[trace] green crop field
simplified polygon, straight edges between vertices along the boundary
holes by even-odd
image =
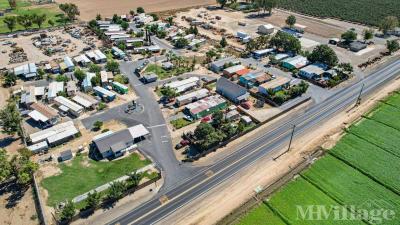
[[[307,206],[324,205],[328,207],[341,207],[340,205],[326,195],[304,179],[300,177],[286,185],[285,187],[280,190],[270,199],[269,204],[285,217],[292,224],[303,224],[307,225],[311,222],[308,220],[304,220],[299,217],[298,207],[304,207],[305,210]],[[334,215],[329,215],[329,219],[318,221],[318,224],[337,224],[337,221],[334,221],[332,217]],[[362,224],[355,221],[350,222],[344,220],[342,224]]]
[[[368,117],[374,120],[382,123],[386,125],[394,128],[400,131],[400,119],[399,121],[400,115],[400,107],[398,108],[395,107],[387,104],[382,104],[379,108],[372,112]]]
[[[45,22],[43,23],[42,28],[50,27],[48,20],[50,19],[54,21],[56,26],[60,25],[58,16],[61,12],[56,4],[48,4],[37,6],[32,6],[28,1],[24,1],[20,0],[22,1],[17,1],[17,8],[6,14],[2,17],[0,17],[0,33],[10,32],[6,25],[3,21],[4,21],[5,16],[16,16],[23,15],[42,14],[46,14],[47,18]],[[8,1],[6,0],[0,0],[0,10],[4,9],[9,8]],[[21,25],[17,24],[14,31],[25,30]],[[37,28],[36,23],[30,28]]]
[[[240,220],[238,224],[241,225],[285,225],[285,224],[269,207],[262,203],[262,204],[258,206],[241,219]]]
[[[121,159],[106,162],[100,161],[89,160],[86,154],[77,156],[70,162],[58,164],[62,174],[49,177],[44,179],[41,184],[48,192],[49,195],[48,200],[48,205],[52,206],[66,199],[71,199],[77,196],[106,183],[114,180],[146,165],[150,164],[150,160],[140,160],[138,155],[133,153],[129,156]]]
[[[391,96],[385,101],[389,104],[390,104],[395,107],[400,108],[400,94],[396,94]]]
[[[380,123],[373,120],[368,119],[364,119],[360,124],[354,125],[350,127],[349,132],[361,137],[366,140],[400,157],[400,132],[393,128]]]
[[[333,1],[323,0],[279,0],[278,6],[286,9],[320,17],[333,17],[377,26],[384,17],[389,16],[396,16],[400,18],[400,0],[382,0],[378,1],[374,0],[337,0]]]
[[[333,155],[352,165],[359,170],[395,190],[400,194],[400,178],[399,174],[400,168],[400,158],[396,157],[392,154],[352,134],[348,134],[329,152]]]
[[[364,209],[367,207],[378,210],[384,206],[372,205],[370,207],[371,202],[384,202],[390,205],[396,213],[396,215],[400,215],[400,197],[356,170],[335,158],[333,156],[327,155],[318,161],[308,170],[304,172],[303,176],[333,198],[335,199],[343,205],[353,206],[357,209]],[[385,221],[381,224],[400,224],[400,217],[396,217],[395,220]]]

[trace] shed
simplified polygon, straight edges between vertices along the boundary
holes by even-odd
[[[73,158],[73,155],[71,150],[69,149],[67,150],[66,150],[60,153],[59,158],[58,156],[58,161],[61,162],[69,160]]]
[[[142,76],[144,83],[149,83],[157,81],[158,77],[155,73],[149,73],[145,74]]]

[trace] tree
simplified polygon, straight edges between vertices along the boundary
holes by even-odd
[[[151,13],[150,16],[152,16],[154,21],[158,21],[159,19],[158,15],[154,13]]]
[[[398,51],[400,49],[400,45],[398,41],[396,40],[387,40],[386,46],[390,55],[391,54],[394,52]]]
[[[33,18],[32,19],[33,23],[37,24],[39,28],[40,29],[42,25],[46,20],[47,16],[46,14],[39,14],[41,15],[34,14]]]
[[[94,86],[99,86],[101,83],[101,79],[100,75],[95,74],[97,75],[91,78],[91,84]]]
[[[63,3],[65,4],[60,4],[59,7],[62,11],[66,14],[70,21],[74,21],[75,20],[77,15],[80,15],[80,12],[78,8],[75,4],[71,3]]]
[[[255,3],[257,7],[263,9],[264,13],[267,11],[268,11],[270,15],[272,14],[272,10],[277,6],[277,0],[255,0]]]
[[[383,19],[379,25],[379,30],[383,32],[384,35],[387,35],[388,32],[392,30],[399,25],[399,22],[397,17],[393,16],[388,16]]]
[[[96,17],[97,22],[98,21],[103,19],[102,18],[101,14],[97,14]]]
[[[27,14],[23,14],[25,15],[21,15],[17,17],[18,24],[19,24],[25,28],[25,30],[31,27],[32,25],[32,16]]]
[[[91,63],[89,67],[89,72],[94,73],[100,73],[101,69],[101,67],[93,63]]]
[[[295,37],[287,33],[280,31],[279,30],[275,36],[271,38],[270,43],[271,46],[273,46],[278,49],[282,50],[286,52],[292,52],[297,54],[298,53],[301,51],[301,44],[298,38]]]
[[[82,82],[85,78],[86,76],[85,72],[78,68],[74,71],[74,76],[80,81],[78,82]]]
[[[11,166],[13,175],[17,178],[17,182],[22,185],[26,185],[30,183],[32,179],[34,172],[39,168],[38,164],[34,162],[29,159],[30,155],[31,154],[26,154],[26,151],[20,151],[18,157],[16,154],[11,160]]]
[[[195,136],[197,140],[202,140],[206,138],[208,134],[215,132],[215,130],[213,126],[211,124],[207,123],[200,123],[196,128],[194,132],[194,136]]]
[[[15,29],[17,22],[17,17],[13,16],[6,16],[3,21],[6,25],[7,27],[10,31],[11,32]]]
[[[129,27],[129,23],[125,21],[124,20],[121,24],[121,26],[125,32]]]
[[[357,39],[357,32],[356,34],[353,30],[349,30],[347,31],[341,35],[341,38],[347,42],[348,43],[349,43]]]
[[[9,135],[13,135],[17,133],[21,134],[21,123],[22,119],[16,104],[15,102],[9,102],[4,108],[0,110],[0,125],[2,128],[2,132],[7,134]]]
[[[333,67],[337,65],[338,61],[339,61],[337,56],[334,50],[327,45],[320,45],[316,47],[308,57],[308,59],[312,62],[320,62],[325,64],[329,66],[329,67]]]
[[[135,11],[134,10],[130,10],[129,13],[132,17],[133,16],[135,15]]]
[[[100,130],[103,125],[103,122],[98,120],[94,122],[93,127],[94,130]]]
[[[224,122],[224,113],[221,111],[217,111],[213,113],[212,116],[213,121],[212,122],[213,126],[217,128],[221,126]]]
[[[176,91],[174,91],[176,90],[170,87],[166,86],[164,87],[162,87],[160,91],[162,95],[169,99],[172,99],[176,97],[177,95]]]
[[[61,75],[61,74],[57,76],[56,79],[57,82],[64,82],[64,83],[69,81],[69,78],[67,76],[63,75]]]
[[[7,87],[13,86],[15,85],[17,80],[17,76],[12,72],[10,71],[6,71],[8,72],[5,72],[4,76],[3,85]]]
[[[110,71],[114,73],[118,73],[120,69],[119,67],[119,63],[113,60],[112,60],[108,62],[107,63],[105,67],[107,71]]]
[[[223,36],[220,42],[220,46],[223,48],[225,48],[227,46],[227,42],[225,37]]]
[[[68,200],[59,215],[61,221],[68,221],[72,219],[72,218],[75,214],[75,204],[70,200]]]
[[[216,0],[216,2],[220,5],[221,9],[223,9],[225,5],[226,5],[228,1],[226,0]]]
[[[138,14],[145,13],[145,11],[143,7],[137,7],[136,11]]]
[[[17,0],[8,0],[9,5],[12,10],[13,8],[13,10],[17,8]]]
[[[108,190],[107,197],[111,200],[116,200],[120,198],[123,195],[127,188],[125,183],[121,181],[116,181],[112,183],[111,184]]]
[[[143,178],[143,174],[142,173],[138,173],[136,170],[132,173],[128,174],[129,178],[129,181],[133,183],[132,184],[134,187],[138,186],[142,178]]]
[[[169,23],[168,24],[172,26],[173,24],[173,19],[175,19],[171,16],[169,17],[165,20]]]
[[[11,172],[12,174],[11,166],[10,162],[9,162],[7,153],[5,149],[0,148],[0,183],[10,178]]]
[[[366,29],[364,30],[363,31],[363,38],[365,42],[368,40],[372,39],[374,35],[374,30],[372,29]]]
[[[286,24],[291,28],[295,25],[296,21],[296,17],[293,15],[289,15],[291,16],[288,16],[286,20]]]
[[[86,201],[86,208],[90,208],[94,209],[98,207],[100,203],[101,199],[101,194],[99,193],[96,190],[92,192],[89,192],[87,197],[85,201]]]
[[[183,38],[178,38],[180,39],[176,40],[174,46],[177,48],[182,48],[186,47],[189,43],[187,39]]]
[[[353,73],[353,66],[349,63],[340,63],[338,66],[338,68],[341,73],[348,74],[348,75],[352,73]]]
[[[49,25],[53,27],[54,27],[55,23],[52,19],[49,19],[48,22]]]

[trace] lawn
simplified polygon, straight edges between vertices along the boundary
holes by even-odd
[[[149,160],[140,160],[138,155],[133,153],[129,156],[118,160],[110,161],[96,161],[89,159],[86,154],[77,156],[70,162],[58,164],[60,169],[61,169],[62,173],[58,175],[45,178],[41,183],[42,187],[48,191],[48,205],[53,206],[66,199],[71,199],[77,196],[106,183],[151,163]]]
[[[58,16],[61,12],[56,4],[50,4],[39,6],[30,6],[28,2],[23,2],[19,3],[17,9],[13,10],[9,13],[6,13],[6,15],[2,17],[0,17],[0,33],[4,33],[9,32],[9,30],[6,25],[3,21],[4,21],[5,16],[14,16],[30,14],[46,14],[47,18],[46,22],[43,23],[42,28],[51,27],[48,23],[49,18],[55,22],[55,26],[59,25],[57,14]],[[25,29],[20,25],[18,23],[15,28],[14,31],[23,30]],[[4,0],[0,0],[0,8],[4,6]],[[36,23],[30,28],[37,28],[37,27]]]
[[[389,186],[400,193],[400,178],[399,174],[400,168],[400,158],[399,158],[368,142],[352,134],[348,134],[329,152],[333,155],[350,164],[359,170],[386,185]]]
[[[333,200],[304,179],[300,177],[295,180],[291,182],[284,187],[271,197],[269,204],[280,213],[288,220],[290,224],[300,224],[309,225],[311,221],[299,217],[298,207],[306,210],[308,206],[322,205],[327,206],[329,211],[329,207],[342,207]],[[338,224],[338,221],[334,221],[333,214],[330,214],[327,220],[319,220],[317,224]],[[361,222],[357,221],[340,221],[340,224],[361,224]]]
[[[260,205],[253,209],[247,214],[239,220],[238,225],[285,225],[285,223],[276,215],[272,211],[269,207],[262,203]]]
[[[174,127],[175,129],[179,129],[188,125],[192,124],[195,121],[189,121],[183,118],[178,118],[180,119],[173,120],[170,122]]]
[[[338,202],[343,205],[353,206],[357,209],[378,210],[382,208],[389,208],[395,211],[396,215],[400,215],[400,197],[383,186],[375,182],[366,176],[332,156],[328,155],[314,163],[312,167],[303,173],[304,177],[320,189],[327,193]],[[388,220],[382,221],[382,224],[400,224],[400,217],[398,216],[392,220]],[[292,196],[297,196],[296,192],[292,192]],[[370,220],[368,221],[373,223],[375,222]]]
[[[382,19],[387,16],[395,16],[400,17],[400,1],[396,0],[382,0],[378,1],[374,0],[338,0],[334,1],[320,0],[280,0],[277,6],[287,9],[311,15],[322,17],[334,17],[346,20],[352,21],[378,26]]]
[[[349,132],[358,136],[382,148],[383,149],[392,153],[395,155],[400,156],[400,131],[388,126],[370,119],[364,119],[361,123],[354,125],[350,127]]]
[[[151,64],[147,66],[145,70],[145,73],[155,73],[158,77],[160,80],[164,79],[178,75],[191,71],[187,68],[183,67],[174,67],[174,68],[170,70],[166,70],[161,67],[161,66],[155,64]]]

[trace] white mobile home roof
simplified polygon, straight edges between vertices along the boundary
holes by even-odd
[[[230,74],[234,73],[240,70],[245,69],[245,66],[241,65],[237,65],[235,66],[229,67],[224,70],[224,72],[226,72]]]
[[[180,102],[184,101],[188,99],[191,99],[196,97],[198,99],[204,98],[204,97],[208,96],[209,92],[207,89],[201,89],[181,96],[179,96],[175,99]]]
[[[57,96],[57,92],[58,93],[64,90],[64,83],[62,82],[51,82],[49,85],[47,96],[47,98],[53,98]]]
[[[189,84],[194,84],[196,85],[199,80],[199,78],[197,77],[192,77],[185,79],[176,81],[169,83],[168,83],[164,85],[171,88],[177,88],[181,86],[183,86]]]
[[[94,90],[104,94],[104,95],[109,96],[115,96],[115,93],[112,92],[106,89],[99,86],[96,86],[92,89]]]
[[[82,82],[82,86],[85,87],[90,87],[92,86],[91,79],[97,75],[94,73],[87,72],[86,75],[85,79]]]
[[[108,81],[108,73],[105,71],[100,71],[101,82],[103,83]]]
[[[48,143],[50,144],[54,143],[63,139],[74,135],[78,133],[79,132],[77,128],[76,127],[72,125],[72,126],[67,127],[63,130],[47,138]]]
[[[114,133],[114,132],[110,130],[104,133],[99,134],[93,137],[92,141],[95,141],[102,138],[112,134]]]
[[[107,57],[99,50],[94,50],[94,53],[101,59],[107,59]]]
[[[73,127],[76,131],[76,129],[72,121],[67,121],[69,122],[62,123],[46,129],[32,134],[30,135],[30,139],[32,142],[33,143],[37,143],[45,140],[52,136],[53,136],[59,133],[63,133],[66,130],[73,130]]]
[[[144,136],[150,133],[149,132],[142,124],[140,124],[129,128],[128,129],[133,138],[136,138]]]
[[[34,110],[32,111],[28,114],[33,120],[38,121],[45,122],[49,120],[49,118],[48,118],[44,115],[38,111]]]
[[[64,58],[64,62],[67,68],[74,67],[74,65],[71,58],[67,56]]]
[[[42,141],[44,142],[40,142],[36,144],[31,145],[27,147],[30,151],[35,152],[42,150],[48,149],[48,145],[46,141]]]
[[[80,96],[77,95],[73,97],[72,100],[86,108],[90,108],[93,104],[93,103],[86,99]]]
[[[35,96],[43,96],[45,92],[45,87],[35,87]]]
[[[81,62],[85,63],[89,63],[91,62],[89,58],[87,58],[87,56],[83,54],[81,55],[80,55],[74,58],[75,61],[78,62],[83,63]]]
[[[30,63],[28,64],[22,65],[14,68],[14,74],[18,76],[19,75],[23,75],[27,77],[35,76],[37,71],[37,68],[35,64],[34,63]]]
[[[284,60],[284,62],[289,64],[297,68],[300,68],[306,66],[308,63],[309,62],[307,58],[303,56],[300,55],[290,58]]]
[[[253,54],[263,55],[266,54],[273,52],[275,50],[272,48],[267,48],[269,49],[265,49],[257,50],[253,51]]]
[[[57,96],[54,100],[61,105],[62,105],[75,112],[81,112],[83,109],[83,107],[77,104],[62,96]]]

